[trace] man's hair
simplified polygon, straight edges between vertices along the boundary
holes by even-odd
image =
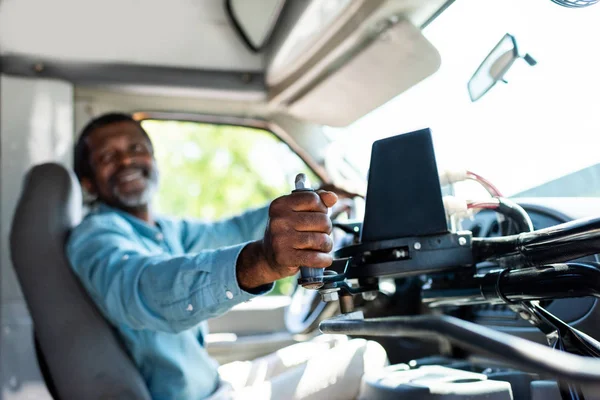
[[[152,143],[149,136],[138,121],[128,114],[122,113],[111,112],[102,115],[91,120],[83,129],[74,148],[74,171],[80,182],[82,178],[92,178],[92,170],[90,156],[90,150],[86,139],[96,130],[105,126],[121,122],[131,122],[137,125],[152,147]]]

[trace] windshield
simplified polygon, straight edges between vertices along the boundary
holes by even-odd
[[[437,73],[349,126],[334,133],[338,143],[342,143],[346,157],[366,176],[369,163],[369,151],[365,151],[374,140],[426,127],[431,127],[439,169],[457,167],[474,171],[491,181],[507,196],[600,196],[600,154],[596,145],[600,129],[600,58],[597,53],[600,35],[600,5],[582,9],[566,9],[547,0],[458,0],[423,31],[425,35],[441,53],[442,65]],[[509,84],[499,83],[476,103],[470,101],[466,83],[491,49],[508,32],[517,38],[521,54],[530,53],[539,63],[531,68],[523,59],[517,60],[505,78]]]

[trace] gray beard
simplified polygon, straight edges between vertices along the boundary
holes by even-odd
[[[128,208],[137,208],[143,206],[149,205],[152,199],[158,188],[158,175],[155,168],[147,180],[146,188],[141,192],[137,194],[129,195],[124,194],[119,191],[117,187],[115,187],[113,193],[116,199],[124,206]]]

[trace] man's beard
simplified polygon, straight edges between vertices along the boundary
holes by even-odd
[[[116,201],[122,206],[133,209],[142,207],[150,204],[151,201],[158,188],[158,174],[156,166],[150,169],[138,166],[132,166],[127,169],[134,168],[141,170],[143,179],[145,180],[145,186],[143,190],[137,193],[122,193],[119,189],[119,185],[113,182],[111,186],[113,195]]]

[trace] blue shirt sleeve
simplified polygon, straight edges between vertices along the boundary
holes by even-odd
[[[220,221],[207,223],[202,221],[194,220],[188,220],[182,221],[182,241],[185,252],[190,252],[199,251],[205,249],[213,249],[261,239],[264,234],[268,219],[268,206],[248,211],[238,216]]]
[[[102,311],[113,324],[123,324],[133,329],[145,329],[169,332],[180,332],[195,326],[203,320],[220,315],[236,305],[271,289],[273,285],[267,285],[254,294],[245,291],[239,287],[236,275],[236,264],[238,256],[246,243],[179,256],[164,254],[152,254],[137,242],[134,234],[127,224],[120,224],[117,220],[107,218],[103,219],[86,219],[72,234],[67,245],[67,255],[74,270],[91,296]]]

